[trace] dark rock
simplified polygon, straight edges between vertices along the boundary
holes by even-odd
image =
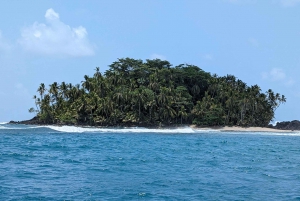
[[[277,123],[273,128],[277,129],[286,130],[300,130],[300,121],[296,120],[292,120],[294,121],[290,121],[278,122]]]
[[[35,124],[37,124],[41,123],[39,122],[37,117],[35,117],[29,120],[19,121],[10,121],[9,124],[31,124],[29,125]]]

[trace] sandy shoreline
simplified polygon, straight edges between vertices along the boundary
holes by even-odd
[[[283,130],[270,128],[262,127],[242,127],[236,126],[228,127],[230,126],[218,127],[197,127],[193,125],[190,127],[196,130],[215,130],[222,131],[227,132],[225,131],[231,132],[229,131],[240,132],[281,132],[279,133],[286,132],[296,132],[298,131],[288,130]]]

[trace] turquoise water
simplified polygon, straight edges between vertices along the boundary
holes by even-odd
[[[0,124],[0,200],[125,200],[300,200],[300,133],[287,133],[281,134],[271,133],[205,132],[197,131],[187,128],[172,130],[153,130],[137,128],[133,129],[94,129],[70,127],[43,127]]]

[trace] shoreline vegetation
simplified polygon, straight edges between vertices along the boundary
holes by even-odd
[[[197,128],[220,128],[224,129],[261,127],[265,128],[270,127],[269,123],[274,119],[275,111],[280,105],[286,102],[286,98],[282,95],[275,93],[270,89],[263,93],[258,85],[248,86],[242,81],[232,75],[228,75],[220,77],[205,71],[195,65],[183,64],[173,67],[169,62],[158,59],[142,61],[130,58],[124,58],[116,61],[109,65],[109,69],[102,74],[97,66],[93,76],[85,75],[83,81],[79,84],[74,85],[63,82],[59,85],[56,81],[47,88],[43,82],[37,89],[38,94],[33,97],[35,101],[35,107],[28,110],[36,115],[32,120],[17,122],[12,121],[9,123],[16,123],[46,125],[64,125],[106,127],[134,127],[163,128],[178,127],[184,125],[193,125]]]

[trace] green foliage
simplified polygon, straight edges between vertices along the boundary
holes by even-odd
[[[224,110],[220,102],[218,102],[213,98],[206,92],[205,96],[203,97],[202,101],[197,101],[197,103],[194,107],[191,113],[195,116],[194,117],[193,123],[197,125],[204,125],[213,126],[224,125],[225,121],[225,115]]]
[[[167,61],[163,61],[158,59],[145,61],[125,58],[112,63],[109,70],[102,74],[98,66],[93,76],[85,75],[81,84],[74,85],[63,82],[59,85],[56,81],[47,88],[42,82],[37,91],[40,98],[34,95],[36,110],[31,107],[30,112],[37,112],[37,117],[41,123],[54,124],[52,123],[110,126],[125,125],[140,125],[151,126],[181,124],[193,124],[210,126],[227,125],[254,126],[266,126],[274,117],[275,110],[286,101],[285,97],[275,93],[271,90],[261,94],[261,89],[256,85],[250,87],[232,75],[221,77],[206,72],[196,66],[182,64],[174,67]]]
[[[36,110],[32,107],[28,110],[29,112],[30,113],[34,113]]]

